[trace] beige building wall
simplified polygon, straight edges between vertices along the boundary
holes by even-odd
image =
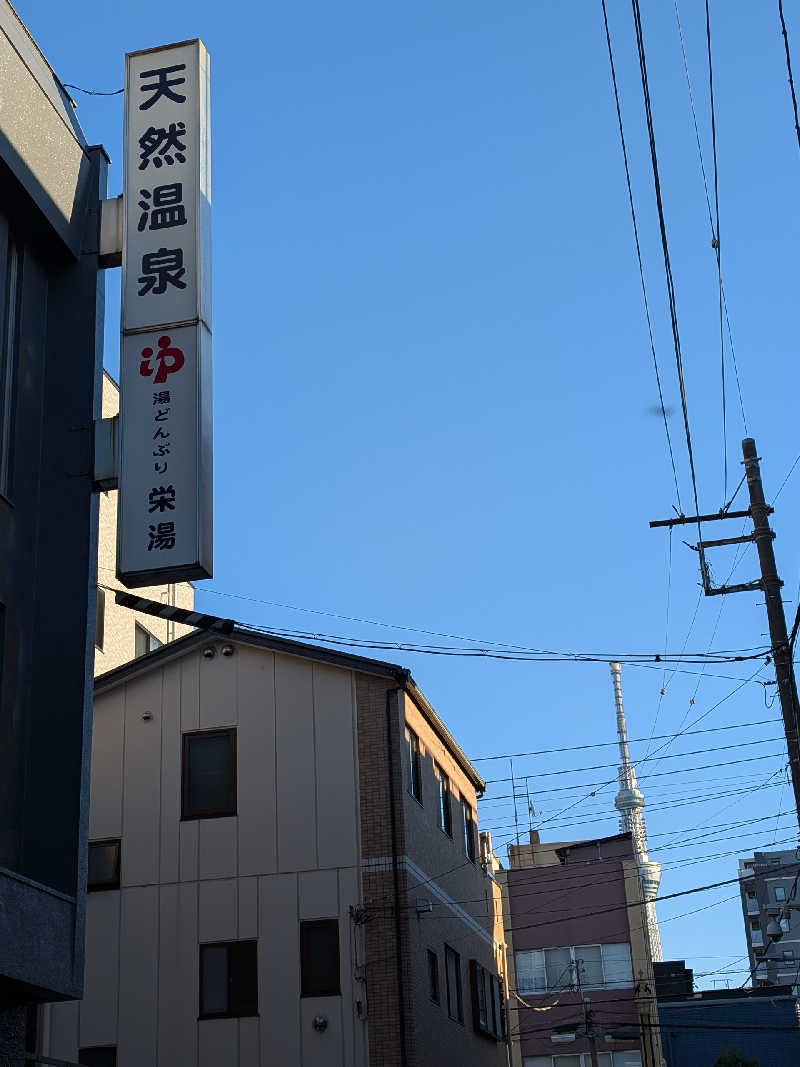
[[[102,646],[95,649],[95,677],[134,658],[136,654],[136,625],[140,627],[162,644],[172,641],[192,631],[191,627],[134,611],[116,604],[114,598],[115,590],[128,591],[116,578],[117,508],[117,491],[100,492],[99,538],[98,547],[98,624],[102,613]],[[174,584],[141,588],[136,590],[137,595],[160,602],[194,610],[194,588],[188,581]],[[104,371],[102,393],[102,418],[111,418],[119,413],[119,389],[111,377]]]
[[[50,1006],[42,1053],[76,1063],[80,1047],[117,1045],[119,1067],[179,1067],[366,1067],[367,1032],[359,972],[360,933],[349,910],[360,903],[353,674],[340,667],[233,643],[234,655],[220,655],[224,642],[210,640],[110,689],[100,684],[95,700],[89,840],[121,838],[121,888],[89,894],[87,917],[86,992],[83,1002]],[[181,736],[183,732],[234,726],[237,731],[237,816],[181,821]],[[259,1017],[198,1020],[199,943],[258,938]],[[299,920],[339,918],[342,995],[337,997],[300,998]],[[320,1034],[311,1024],[316,1015],[325,1015],[329,1027]],[[211,647],[217,655],[206,659],[201,649]]]

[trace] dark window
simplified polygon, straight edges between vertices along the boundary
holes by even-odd
[[[236,731],[231,729],[198,732],[183,735],[182,818],[187,819],[228,816],[236,815]]]
[[[8,240],[4,300],[4,319],[0,341],[0,494],[10,496],[12,489],[12,476],[14,417],[14,402],[16,387],[16,372],[19,331],[22,256],[19,247],[13,240]]]
[[[98,587],[96,598],[96,620],[95,647],[102,650],[104,645],[104,626],[105,604],[105,591]]]
[[[435,771],[438,781],[439,794],[438,815],[438,826],[450,836],[452,836],[452,824],[451,793],[449,779],[443,770],[435,764]]]
[[[786,899],[786,891],[784,887],[779,886],[775,888],[774,893],[776,902],[784,902]]]
[[[414,732],[407,728],[405,732],[407,751],[408,792],[416,799],[422,803],[422,791],[419,740]]]
[[[301,982],[301,996],[332,996],[340,993],[339,925],[337,918],[300,922]]]
[[[137,658],[161,647],[163,643],[145,628],[138,623],[135,623],[135,657]]]
[[[120,882],[120,839],[94,842],[89,842],[88,873],[88,891],[94,891],[119,888]]]
[[[788,961],[794,961],[794,954],[793,950],[789,949],[782,951],[782,956],[783,960]]]
[[[463,1021],[463,1010],[460,965],[460,955],[449,946],[445,944],[445,963],[447,996],[448,1014],[453,1020]]]
[[[117,1059],[117,1051],[116,1046],[104,1046],[100,1047],[88,1047],[79,1049],[78,1057],[79,1063],[85,1067],[116,1067]]]
[[[504,1019],[500,980],[488,970],[475,960],[470,960],[470,973],[473,1013],[473,1024],[476,1031],[497,1040],[504,1040]]]
[[[475,825],[472,810],[466,799],[462,798],[461,802],[462,812],[463,844],[465,854],[473,863],[475,859]]]
[[[256,1016],[258,1012],[257,944],[255,940],[200,945],[200,1018]]]
[[[438,1004],[440,1002],[439,977],[438,957],[435,951],[429,949],[427,953],[429,985],[429,995],[431,1000]]]

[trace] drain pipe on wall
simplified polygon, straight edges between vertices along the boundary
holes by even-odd
[[[405,690],[401,686],[386,690],[386,724],[388,781],[390,797],[390,819],[395,930],[398,995],[398,1019],[400,1031],[399,1049],[401,1067],[407,1067],[405,996],[401,947],[402,939],[402,926],[400,904],[400,880],[397,841],[397,815],[395,795],[395,776],[392,752],[392,698]]]

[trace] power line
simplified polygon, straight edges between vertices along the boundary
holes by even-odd
[[[570,752],[603,747],[614,747],[618,746],[618,741],[608,741],[561,747],[481,757],[470,757],[470,762],[501,760],[531,756],[547,755],[564,752]],[[769,724],[776,725],[781,723],[781,719],[767,719],[749,723],[735,724],[685,732],[682,736],[689,736],[755,727]],[[650,737],[630,739],[628,744],[645,743],[651,740],[660,740],[673,737],[673,733]]]
[[[602,9],[619,132],[634,236],[637,260],[650,346],[658,391],[660,411],[662,416],[679,512],[683,512],[673,449],[668,423],[655,345],[644,272],[637,219],[621,111],[614,59],[605,0],[601,0]]]
[[[778,8],[782,34],[784,41],[786,61],[794,118],[794,123],[798,141],[798,145],[800,148],[800,122],[798,119],[798,107],[793,78],[790,51],[782,0],[778,0]]]

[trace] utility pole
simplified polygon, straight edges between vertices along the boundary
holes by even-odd
[[[589,997],[584,997],[583,999],[585,1030],[585,1035],[589,1042],[590,1050],[591,1067],[598,1067],[598,1060],[596,1042],[596,1034],[593,1028],[591,1001]]]
[[[703,589],[707,596],[749,591],[762,591],[765,598],[771,646],[784,727],[797,817],[800,823],[800,707],[793,667],[793,637],[789,639],[781,594],[783,583],[778,575],[772,543],[776,535],[769,525],[768,517],[774,510],[766,503],[760,472],[760,464],[754,439],[746,437],[742,442],[743,461],[751,505],[746,511],[731,512],[724,509],[715,514],[699,516],[683,516],[650,522],[650,528],[695,524],[718,520],[750,517],[753,523],[753,531],[749,535],[705,541],[700,539],[695,547],[699,555]],[[711,585],[704,551],[709,548],[754,541],[758,552],[761,577],[753,581],[716,587]]]

